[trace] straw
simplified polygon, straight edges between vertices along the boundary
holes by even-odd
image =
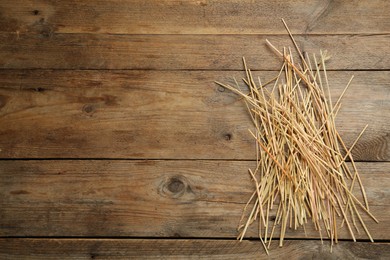
[[[282,20],[302,64],[297,64],[290,47],[280,50],[267,40],[267,44],[284,62],[276,76],[262,85],[259,76],[256,82],[244,58],[243,63],[245,71],[244,87],[235,80],[235,86],[218,82],[216,83],[238,95],[240,100],[244,101],[251,118],[254,128],[248,131],[256,142],[256,168],[248,171],[254,184],[254,190],[244,208],[238,228],[239,233],[237,239],[242,240],[252,224],[257,221],[259,238],[267,254],[276,231],[279,227],[279,246],[283,246],[283,242],[288,229],[297,230],[302,227],[306,233],[305,225],[310,221],[318,232],[322,242],[324,231],[332,245],[338,242],[340,228],[345,224],[352,240],[356,241],[354,229],[358,230],[358,221],[372,242],[372,237],[362,217],[361,212],[377,221],[369,210],[367,197],[352,155],[352,151],[368,126],[365,126],[351,146],[347,148],[337,129],[335,121],[337,114],[341,107],[341,101],[351,84],[352,77],[335,103],[331,100],[331,85],[326,70],[326,62],[329,58],[326,52],[321,51],[319,57],[314,54],[310,60],[308,53],[302,52],[284,20]],[[362,202],[354,195],[356,189],[360,190],[363,196]],[[353,171],[348,168],[347,159],[352,163]]]

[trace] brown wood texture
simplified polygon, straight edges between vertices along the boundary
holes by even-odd
[[[30,260],[53,259],[127,259],[131,258],[142,259],[230,259],[280,259],[288,256],[290,260],[307,259],[328,259],[332,260],[341,259],[390,259],[390,245],[386,243],[375,243],[361,242],[357,243],[342,241],[335,245],[330,254],[330,246],[326,240],[323,245],[318,241],[286,241],[283,248],[277,248],[277,243],[271,245],[272,250],[268,258],[259,245],[259,241],[244,241],[240,242],[232,240],[169,240],[147,239],[34,239],[0,239],[0,259],[26,259]]]
[[[338,1],[282,0],[274,1],[262,0],[258,1],[242,0],[215,1],[211,0],[187,1],[180,0],[148,1],[141,0],[131,1],[120,0],[98,1],[79,1],[75,0],[61,1],[3,0],[0,4],[0,12],[2,21],[0,31],[21,33],[35,31],[39,31],[43,28],[54,32],[69,33],[151,34],[254,34],[262,33],[271,34],[285,34],[284,28],[279,24],[280,18],[286,19],[291,25],[295,33],[333,34],[348,33],[390,33],[390,3],[385,0],[363,1]]]
[[[285,46],[293,46],[287,35],[119,35],[97,34],[53,34],[44,30],[39,34],[0,34],[0,68],[15,69],[145,69],[172,70],[203,70],[236,70],[242,68],[241,61],[242,55],[247,58],[248,63],[253,70],[279,70],[282,62],[270,49],[265,43],[266,38],[281,50]],[[328,50],[332,57],[329,61],[327,66],[328,70],[390,70],[390,54],[388,45],[390,38],[389,33],[380,35],[314,35],[297,36],[296,39],[302,50],[309,53],[317,53],[321,50]]]
[[[356,76],[344,98],[336,124],[349,147],[365,125],[369,125],[353,153],[367,191],[371,211],[380,221],[378,225],[362,213],[376,243],[368,243],[362,227],[356,243],[352,243],[345,226],[340,231],[341,242],[330,251],[328,241],[322,246],[317,232],[308,224],[307,232],[288,230],[284,247],[273,244],[270,259],[389,259],[390,207],[389,203],[390,159],[390,1],[382,0],[363,1],[257,0],[166,0],[162,1],[124,0],[57,1],[47,0],[1,0],[0,5],[0,259],[263,259],[265,255],[254,226],[247,232],[250,239],[239,243],[234,240],[243,207],[254,188],[247,171],[255,162],[254,143],[247,130],[251,127],[245,107],[232,93],[217,86],[213,81],[232,82],[232,77],[243,78],[241,59],[244,55],[250,68],[265,81],[272,78],[281,65],[281,61],[265,43],[266,38],[280,49],[284,46],[293,46],[280,20],[285,18],[302,50],[309,53],[327,49],[332,57],[327,65],[333,100],[340,95],[350,76]]]
[[[245,106],[235,95],[218,87],[213,81],[229,82],[233,83],[232,77],[240,79],[245,73],[238,71],[111,71],[3,70],[0,74],[0,158],[159,158],[173,159],[255,159],[254,142],[248,131],[251,125]],[[341,134],[349,147],[367,123],[369,127],[353,151],[356,160],[369,161],[388,161],[390,157],[390,101],[390,72],[350,72],[328,72],[334,102],[338,98],[351,76],[355,75],[353,83],[342,101],[342,108],[338,116],[337,123]],[[277,72],[258,71],[253,74],[262,76],[264,81],[273,78]]]
[[[246,169],[255,167],[255,162],[245,161],[205,161],[190,160],[186,161],[148,160],[52,160],[46,161],[26,160],[10,161],[0,161],[0,167],[3,171],[0,177],[0,236],[75,236],[102,237],[106,236],[167,237],[207,237],[234,238],[237,234],[236,230],[242,209],[253,191],[253,184]],[[362,215],[374,239],[387,239],[390,231],[389,203],[390,193],[388,186],[390,176],[388,172],[390,163],[358,163],[357,166],[360,171],[362,180],[366,188],[371,211],[380,221],[378,225],[365,214]],[[287,230],[286,238],[320,238],[309,222],[306,228],[306,236],[303,230]],[[340,232],[339,239],[351,239],[345,225]],[[256,225],[248,232],[248,237],[256,237]],[[360,234],[356,234],[358,239],[368,239],[360,227]],[[354,193],[361,198],[359,191]]]

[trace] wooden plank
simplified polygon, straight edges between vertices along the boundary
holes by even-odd
[[[233,83],[232,77],[241,78],[244,72],[218,71],[52,71],[44,70],[24,71],[2,70],[0,74],[0,157],[5,158],[139,158],[208,159],[255,159],[254,142],[248,130],[252,126],[244,104],[236,100],[236,96],[218,87],[213,81],[229,82]],[[337,124],[344,139],[349,147],[367,123],[369,127],[353,151],[356,160],[373,161],[388,161],[390,157],[390,101],[390,71],[382,72],[328,72],[334,101],[338,98],[352,74],[356,74],[353,83],[342,101],[343,106],[338,116]],[[264,81],[273,78],[277,72],[256,72],[253,74],[262,76]]]
[[[34,239],[28,238],[16,239],[2,238],[0,242],[0,257],[4,259],[79,259],[128,259],[132,258],[141,259],[243,259],[279,259],[287,257],[292,260],[299,259],[390,259],[390,243],[375,243],[342,241],[334,247],[331,254],[330,247],[326,242],[322,246],[320,241],[287,241],[282,248],[277,248],[275,242],[267,258],[259,241],[246,241],[240,242],[232,240],[175,240],[153,239]]]
[[[272,35],[113,35],[91,34],[52,34],[48,31],[38,35],[26,34],[0,34],[0,67],[11,69],[53,69],[149,69],[172,70],[176,69],[185,70],[201,69],[216,70],[230,70],[241,69],[241,59],[244,55],[253,69],[260,70],[279,70],[281,61],[264,42],[267,38],[281,50],[284,46],[293,46],[287,35],[276,36]],[[329,51],[333,58],[329,62],[327,66],[329,70],[386,70],[390,69],[389,35],[313,35],[295,37],[303,51],[318,53],[320,49]]]
[[[269,1],[265,0],[255,1],[246,0],[212,1],[205,0],[197,1],[180,1],[174,0],[156,1],[146,1],[140,0],[130,1],[120,0],[98,1],[44,1],[22,0],[3,0],[0,4],[1,22],[0,31],[7,32],[26,32],[48,30],[64,33],[105,33],[128,34],[233,34],[241,33],[248,34],[262,34],[285,33],[283,25],[280,21],[281,16],[289,22],[296,33],[334,33],[389,33],[390,23],[390,3],[385,0],[363,1],[318,1],[302,0],[298,1],[288,0]]]
[[[233,238],[237,235],[236,229],[243,207],[253,190],[253,184],[246,169],[255,166],[255,162],[241,161],[204,161],[192,160],[188,161],[124,160],[51,160],[45,161],[23,160],[13,161],[0,161],[0,236],[72,236],[105,237],[109,236],[170,237],[205,237],[214,238],[218,237]],[[358,163],[357,166],[361,173],[361,177],[366,189],[371,211],[381,222],[377,224],[366,215],[362,214],[374,239],[388,239],[390,228],[389,204],[390,192],[388,188],[390,163]],[[309,223],[306,228],[306,236],[302,229],[294,231],[287,229],[286,238],[318,238],[319,234]],[[345,226],[341,229],[339,238],[351,239]],[[253,225],[248,234],[249,237],[256,237],[257,225]],[[360,227],[360,234],[355,235],[360,239],[368,239]]]

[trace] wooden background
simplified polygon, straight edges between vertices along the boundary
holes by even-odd
[[[265,45],[266,38],[280,48],[291,44],[279,18],[286,20],[302,49],[308,53],[327,49],[332,56],[328,64],[332,94],[337,97],[353,74],[355,79],[344,99],[337,123],[343,137],[349,146],[365,125],[370,125],[353,152],[364,181],[372,211],[381,222],[377,225],[365,218],[376,243],[370,243],[362,230],[357,243],[352,243],[346,230],[341,230],[341,240],[330,255],[328,242],[322,245],[316,232],[308,227],[307,236],[301,231],[287,233],[287,241],[282,249],[273,244],[270,258],[311,259],[390,259],[390,209],[390,2],[385,0],[359,1],[260,0],[194,1],[168,0],[161,1],[125,0],[90,1],[0,0],[0,259],[59,259],[74,258],[97,259],[162,258],[247,259],[264,258],[265,254],[254,229],[249,231],[249,239],[239,244],[235,239],[237,224],[243,207],[253,189],[247,170],[254,165],[254,143],[247,131],[250,121],[242,104],[236,101],[235,96],[213,84],[214,80],[229,82],[233,76],[243,77],[241,57],[245,56],[250,67],[265,79],[271,79],[281,62]]]

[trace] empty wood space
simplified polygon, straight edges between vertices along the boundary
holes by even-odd
[[[331,57],[327,66],[333,100],[340,95],[351,76],[356,76],[344,97],[336,123],[347,146],[351,146],[365,124],[369,126],[352,152],[366,189],[371,211],[379,220],[378,225],[363,213],[363,217],[376,243],[370,243],[362,228],[354,244],[345,226],[340,232],[340,242],[331,249],[328,241],[321,242],[318,232],[308,223],[306,230],[288,230],[284,247],[279,248],[277,240],[271,247],[269,259],[388,259],[390,250],[390,10],[390,2],[385,0],[363,1],[319,1],[300,0],[268,1],[154,0],[62,1],[2,0],[0,4],[0,259],[261,259],[266,257],[253,225],[243,243],[236,241],[237,225],[246,202],[253,191],[253,184],[246,169],[256,166],[255,142],[247,130],[252,127],[245,106],[234,94],[216,85],[214,81],[228,82],[245,77],[241,57],[245,57],[255,76],[260,76],[266,81],[274,77],[282,62],[265,43],[266,38],[279,48],[293,45],[279,18],[285,18],[302,50],[309,53],[327,50]]]

